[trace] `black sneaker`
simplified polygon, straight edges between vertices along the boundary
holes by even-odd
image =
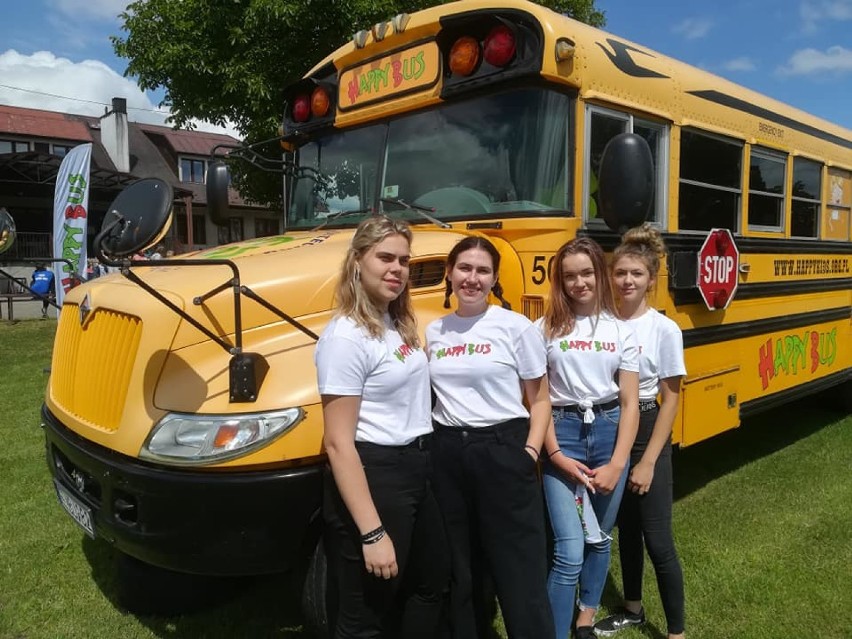
[[[637,614],[622,608],[619,612],[603,619],[595,624],[594,631],[597,636],[609,637],[628,627],[641,625],[646,622],[645,614],[643,609]]]
[[[595,639],[595,634],[592,626],[577,626],[575,629],[575,633],[574,635],[575,639]]]

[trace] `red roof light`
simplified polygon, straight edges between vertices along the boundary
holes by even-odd
[[[294,121],[300,123],[307,122],[311,113],[311,101],[309,95],[300,95],[295,100],[292,111],[292,117]]]
[[[506,25],[501,24],[493,28],[485,39],[484,46],[484,59],[493,66],[502,67],[506,66],[513,58],[516,50],[516,45],[514,32]]]

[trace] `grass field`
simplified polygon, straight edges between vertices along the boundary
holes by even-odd
[[[688,636],[697,639],[782,639],[804,637],[841,639],[852,636],[852,547],[848,536],[852,526],[852,417],[825,409],[825,398],[812,398],[751,419],[740,429],[675,454],[675,533],[685,572]],[[308,636],[300,627],[297,594],[286,577],[232,581],[201,611],[170,618],[133,616],[120,607],[116,593],[115,557],[105,544],[87,539],[59,507],[46,467],[38,413],[47,378],[55,321],[24,321],[13,325],[0,321],[0,469],[0,639],[299,638]],[[651,570],[646,573],[646,608],[650,622],[644,629],[622,632],[623,639],[665,638],[665,625]],[[620,587],[616,558],[604,598],[604,607],[617,605]]]

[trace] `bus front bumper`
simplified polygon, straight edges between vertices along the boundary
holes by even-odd
[[[102,539],[124,553],[149,564],[176,571],[205,575],[252,575],[283,571],[294,567],[312,549],[319,530],[323,464],[248,472],[220,472],[190,468],[173,468],[147,463],[122,455],[86,440],[64,426],[46,407],[41,408],[46,440],[46,456],[59,501],[69,515],[92,537]]]

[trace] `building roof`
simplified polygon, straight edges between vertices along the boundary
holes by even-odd
[[[206,202],[205,186],[201,184],[188,184],[179,182],[178,168],[179,153],[208,157],[217,145],[236,146],[240,141],[228,135],[197,131],[176,130],[166,126],[127,122],[130,173],[120,173],[102,143],[100,117],[61,113],[42,110],[0,105],[0,135],[68,141],[76,144],[89,142],[93,144],[91,169],[93,181],[103,188],[122,188],[136,179],[155,177],[162,179],[174,187],[176,197],[191,196],[194,202],[201,204]],[[25,181],[37,184],[45,184],[55,180],[61,157],[31,152],[0,155],[0,181]],[[230,191],[231,205],[245,206],[245,202],[236,192]]]
[[[18,136],[35,137],[64,140],[83,143],[93,141],[88,125],[77,116],[62,113],[33,109],[0,105],[0,132]]]
[[[138,123],[138,128],[146,132],[163,136],[167,142],[176,153],[209,156],[213,148],[218,145],[236,146],[240,142],[229,135],[199,131],[177,130],[167,127]]]

